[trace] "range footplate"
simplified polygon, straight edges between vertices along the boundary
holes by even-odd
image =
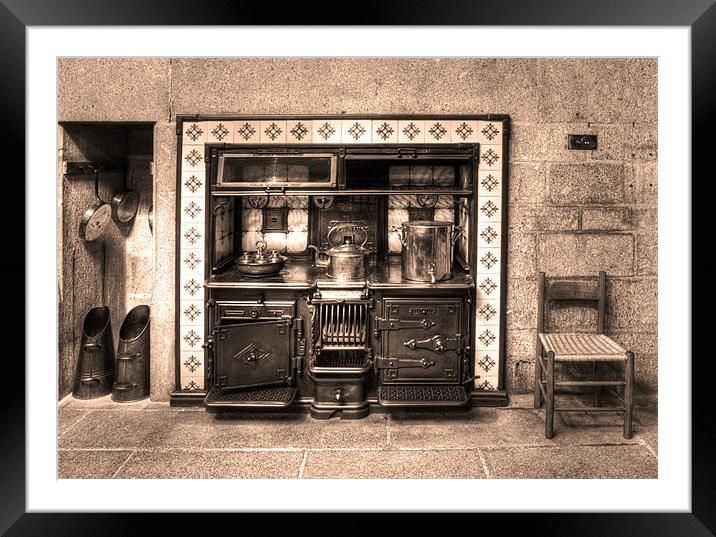
[[[215,387],[210,390],[205,399],[206,407],[285,407],[292,404],[296,395],[296,387],[285,386],[273,387],[266,387],[229,391],[223,392],[221,388]]]
[[[383,406],[463,406],[469,403],[469,397],[467,391],[463,386],[448,385],[384,385],[379,387],[378,394],[378,402]]]

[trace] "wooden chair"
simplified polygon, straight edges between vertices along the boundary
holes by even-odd
[[[545,424],[545,438],[553,438],[554,413],[558,411],[591,412],[624,412],[624,438],[632,438],[634,366],[634,353],[624,349],[605,334],[606,302],[606,273],[601,271],[595,283],[595,278],[564,278],[547,280],[543,272],[539,273],[538,290],[538,334],[536,348],[534,407],[541,408],[544,399],[546,409]],[[546,307],[555,301],[578,300],[594,302],[597,308],[597,333],[557,332],[544,332]],[[555,381],[555,362],[593,362],[594,377],[597,372],[597,362],[624,362],[623,380],[565,380]],[[555,408],[555,388],[581,386],[595,388],[594,407],[567,407]],[[599,407],[599,391],[603,387],[611,387],[624,406]],[[623,396],[616,391],[618,386],[623,386]]]

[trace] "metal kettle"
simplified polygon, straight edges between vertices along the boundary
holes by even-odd
[[[326,275],[331,278],[344,281],[364,280],[368,273],[368,255],[370,251],[364,247],[367,241],[367,236],[361,245],[354,244],[352,234],[343,235],[342,243],[334,246],[323,252],[316,246],[308,244],[308,248],[315,251],[314,265],[318,267],[326,267]],[[330,237],[340,226],[336,226],[329,230],[328,237],[329,244],[334,244]],[[323,255],[326,259],[321,259]]]

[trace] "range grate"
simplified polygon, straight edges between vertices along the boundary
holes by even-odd
[[[238,390],[234,391],[223,391],[218,386],[211,389],[206,398],[207,403],[229,403],[233,402],[246,404],[257,403],[290,404],[293,400],[295,396],[296,388],[291,386],[282,386],[278,387],[268,387]]]
[[[379,398],[381,402],[408,403],[426,403],[430,402],[441,403],[449,403],[449,402],[462,404],[467,402],[467,393],[463,386],[447,385],[385,385],[380,387],[379,392]]]
[[[316,367],[347,368],[363,368],[366,364],[366,359],[365,352],[361,351],[324,351],[316,357],[315,364]]]
[[[340,302],[324,302],[319,305],[319,334],[321,346],[325,349],[338,349],[349,347],[365,347],[367,340],[367,323],[368,319],[367,304],[363,302]]]

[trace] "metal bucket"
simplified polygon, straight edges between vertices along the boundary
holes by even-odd
[[[107,395],[111,392],[112,388],[114,368],[114,348],[109,308],[105,306],[91,309],[85,316],[73,392],[74,397],[80,399],[91,399]]]
[[[438,281],[452,279],[453,245],[461,233],[452,222],[429,220],[403,222],[401,239],[402,249],[402,267],[401,272],[404,279],[434,283]]]
[[[116,371],[115,380],[112,391],[112,400],[118,402],[128,402],[140,400],[149,397],[150,384],[149,380],[150,370],[150,353],[149,306],[141,305],[132,309],[126,316],[120,329],[118,346],[116,358]]]

